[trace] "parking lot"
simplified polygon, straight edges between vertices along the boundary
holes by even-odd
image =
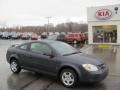
[[[19,74],[16,75],[11,73],[9,66],[9,65],[6,61],[6,51],[9,46],[13,44],[18,44],[23,42],[27,42],[29,40],[0,40],[0,90],[120,90],[120,56],[120,48],[117,48],[115,52],[114,51],[113,49],[105,49],[94,47],[90,45],[86,45],[85,47],[81,48],[81,50],[85,53],[95,55],[103,59],[106,64],[108,65],[109,69],[109,74],[107,78],[103,81],[100,83],[92,85],[90,84],[83,84],[83,83],[78,86],[79,87],[73,88],[68,88],[64,87],[61,83],[57,81],[54,77],[40,74],[36,74],[36,73],[24,70]],[[80,49],[80,46],[80,45],[75,46]]]

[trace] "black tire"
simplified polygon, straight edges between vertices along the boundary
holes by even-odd
[[[77,85],[78,81],[78,77],[76,73],[73,69],[63,69],[60,74],[60,77],[59,77],[62,84],[67,87],[69,88],[70,87],[75,87]],[[72,81],[71,84],[67,85],[69,84],[66,84],[67,82],[63,80],[64,75],[66,72],[69,73],[73,74],[72,75],[71,79],[72,78],[74,79],[73,83]],[[69,82],[70,82],[70,81],[69,80]],[[66,83],[65,84],[65,82],[66,82]]]
[[[13,59],[12,61],[11,59],[10,65],[11,71],[14,73],[19,73],[21,70],[21,68],[17,60]]]

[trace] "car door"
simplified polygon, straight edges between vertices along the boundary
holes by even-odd
[[[55,74],[56,72],[57,64],[58,64],[56,60],[56,59],[55,55],[54,57],[51,57],[51,56],[53,52],[52,48],[50,48],[47,44],[43,43],[39,43],[35,42],[33,43],[31,43],[30,48],[29,57],[28,61],[29,60],[28,62],[30,66],[28,67],[31,67],[38,71],[44,72],[47,73]]]
[[[17,55],[18,55],[20,60],[19,60],[22,67],[28,67],[29,65],[27,64],[30,64],[26,62],[28,62],[28,48],[29,44],[24,44],[20,46],[19,46],[17,50],[19,51],[17,51]]]

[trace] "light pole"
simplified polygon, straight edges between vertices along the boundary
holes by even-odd
[[[49,24],[50,18],[53,18],[51,17],[46,17],[46,18],[48,21],[47,28],[46,33],[47,31],[47,36],[49,32]]]

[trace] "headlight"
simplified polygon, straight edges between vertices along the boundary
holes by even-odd
[[[90,64],[82,64],[83,68],[88,71],[98,71],[98,70],[97,66]]]

